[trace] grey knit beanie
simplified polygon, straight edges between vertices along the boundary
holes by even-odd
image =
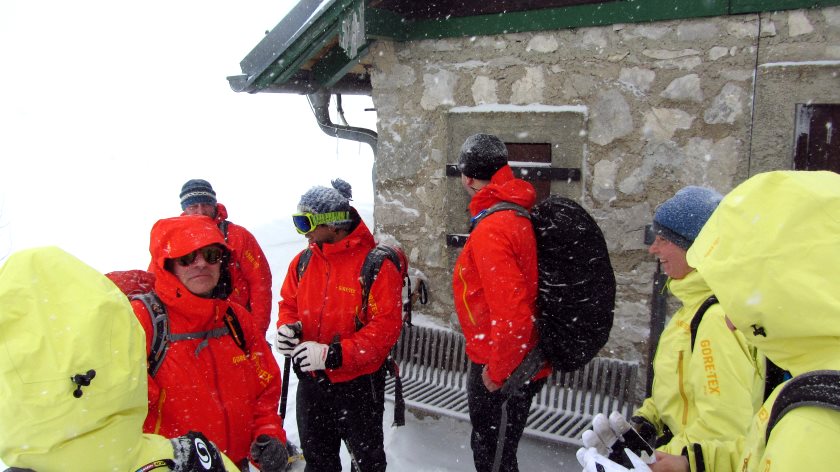
[[[339,225],[352,222],[349,216],[351,208],[350,201],[352,198],[352,188],[350,184],[341,179],[336,179],[331,182],[332,188],[320,186],[315,186],[302,195],[298,205],[298,212],[306,212],[314,214],[320,214],[336,212],[348,212],[348,219],[335,221],[329,225]]]
[[[217,203],[216,194],[211,185],[208,181],[201,179],[192,179],[183,184],[180,194],[180,198],[182,210],[186,210],[188,206],[196,204],[203,203],[214,205]]]

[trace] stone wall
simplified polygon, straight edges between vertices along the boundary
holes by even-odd
[[[643,244],[643,228],[657,205],[685,185],[705,185],[724,193],[755,172],[790,167],[794,103],[807,101],[840,102],[836,62],[840,57],[840,8],[823,9],[554,31],[396,43],[381,40],[373,47],[373,100],[378,112],[379,147],[375,165],[376,184],[375,219],[377,230],[394,235],[406,246],[411,262],[431,279],[431,303],[420,310],[448,321],[452,313],[451,272],[455,251],[448,249],[442,236],[458,224],[466,226],[465,198],[455,178],[445,176],[445,164],[455,162],[465,129],[453,125],[455,109],[487,109],[495,121],[508,116],[506,142],[535,142],[526,122],[500,110],[501,106],[519,106],[518,111],[537,105],[583,107],[586,111],[577,146],[563,159],[576,161],[584,176],[572,193],[597,219],[607,238],[619,286],[616,321],[606,355],[642,361],[647,352],[651,282],[656,263]],[[473,132],[485,131],[479,119]]]

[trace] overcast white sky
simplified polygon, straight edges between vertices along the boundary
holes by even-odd
[[[200,1],[194,0],[129,2],[108,0],[2,0],[0,8],[0,258],[17,249],[56,243],[101,271],[144,267],[148,260],[148,233],[155,220],[180,213],[178,195],[181,185],[190,178],[208,179],[229,211],[231,220],[257,232],[264,226],[279,227],[295,235],[287,223],[300,195],[313,185],[328,185],[332,178],[341,177],[353,184],[357,203],[373,201],[370,180],[372,156],[369,146],[328,137],[318,128],[304,96],[280,94],[235,94],[225,78],[239,73],[239,62],[269,29],[273,28],[296,2],[291,0]],[[372,106],[368,97],[345,97],[344,106],[349,124],[375,129],[375,113],[362,111]]]

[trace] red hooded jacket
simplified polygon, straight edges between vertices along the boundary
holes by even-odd
[[[302,321],[302,341],[314,341],[325,344],[331,344],[337,335],[340,340],[342,352],[342,366],[336,369],[325,369],[331,382],[344,382],[365,374],[373,373],[381,367],[400,334],[402,319],[402,280],[395,266],[389,261],[384,263],[371,288],[367,317],[359,313],[362,301],[360,275],[363,262],[369,252],[375,245],[375,240],[363,221],[353,232],[334,244],[325,243],[321,249],[315,243],[309,246],[312,254],[302,278],[298,280],[297,267],[301,254],[292,259],[281,290],[278,325]],[[357,332],[355,320],[358,316],[363,325]]]
[[[244,308],[227,300],[199,297],[193,294],[164,266],[167,259],[175,258],[211,244],[225,245],[222,236],[212,219],[203,216],[182,216],[158,221],[152,229],[150,246],[156,293],[167,309],[171,334],[201,332],[224,326],[223,317],[229,306],[233,308],[242,327],[250,355],[246,355],[234,342],[230,335],[207,340],[207,346],[197,351],[202,339],[171,342],[165,358],[156,375],[149,378],[149,409],[143,431],[175,438],[192,430],[201,431],[236,463],[248,456],[251,442],[261,433],[276,437],[285,443],[286,437],[277,413],[281,382],[279,368],[265,341],[264,334],[253,326],[251,317]],[[151,346],[152,325],[144,304],[133,300],[132,305],[147,335],[147,353]]]
[[[473,229],[455,264],[453,276],[453,291],[456,311],[466,339],[466,352],[471,361],[487,366],[490,380],[501,385],[535,345],[538,338],[533,319],[536,311],[537,279],[537,262],[536,241],[531,222],[512,211],[499,211],[487,216]],[[509,166],[505,166],[493,175],[490,182],[473,196],[468,209],[473,217],[500,202],[511,202],[529,209],[535,204],[536,194],[531,183],[515,178]],[[536,377],[544,377],[551,371],[544,368]]]
[[[226,225],[225,232],[225,241],[231,253],[228,268],[231,278],[231,290],[228,299],[245,307],[249,310],[256,326],[264,334],[268,329],[270,322],[272,295],[272,276],[267,259],[256,239],[248,230],[227,220],[228,214],[223,204],[217,202],[215,220],[220,229]]]

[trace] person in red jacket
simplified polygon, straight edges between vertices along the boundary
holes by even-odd
[[[221,233],[212,219],[201,215],[188,215],[160,220],[152,227],[150,238],[154,291],[167,310],[171,338],[158,372],[148,378],[149,410],[144,425],[144,432],[176,437],[199,429],[238,465],[245,466],[249,458],[265,472],[279,472],[287,466],[286,436],[277,412],[281,382],[279,369],[262,332],[256,329],[250,316],[243,307],[224,298],[224,289],[219,282],[222,262],[227,255],[228,248]],[[153,328],[150,315],[143,301],[133,300],[132,306],[146,333],[147,353],[151,351]],[[232,315],[238,322],[226,322]]]
[[[296,229],[309,240],[308,248],[292,259],[281,290],[277,336],[275,346],[279,353],[292,358],[299,381],[296,398],[297,423],[307,471],[341,471],[339,452],[342,439],[346,444],[356,469],[361,472],[384,471],[386,467],[383,426],[385,371],[385,360],[400,334],[402,280],[395,265],[389,261],[385,262],[371,287],[367,311],[362,311],[361,267],[367,255],[376,245],[373,236],[349,201],[352,195],[350,184],[336,178],[332,188],[315,186],[302,196],[293,219]],[[301,260],[308,261],[303,271]]]
[[[536,310],[537,280],[537,256],[535,235],[530,221],[513,211],[498,211],[487,216],[473,229],[455,263],[453,275],[453,290],[456,312],[466,340],[466,352],[470,362],[467,387],[469,411],[472,425],[471,443],[476,471],[481,472],[492,470],[502,416],[502,406],[506,398],[499,390],[507,379],[537,342],[537,333],[533,322]],[[510,202],[529,209],[535,204],[536,194],[532,184],[515,177],[507,162],[507,148],[498,137],[486,134],[477,134],[467,138],[461,149],[458,163],[462,184],[471,197],[469,208],[473,222],[492,206],[501,202]],[[518,471],[516,453],[524,428],[533,395],[541,388],[551,370],[544,368],[522,391],[507,400],[507,421],[500,471]]]
[[[215,220],[232,254],[227,263],[227,277],[223,274],[223,280],[229,279],[229,300],[243,306],[250,311],[256,325],[264,336],[270,324],[272,293],[272,276],[268,262],[255,237],[246,229],[229,221],[227,211],[224,205],[217,202],[216,194],[209,182],[201,179],[191,179],[182,186],[180,200],[183,215],[202,214]]]

